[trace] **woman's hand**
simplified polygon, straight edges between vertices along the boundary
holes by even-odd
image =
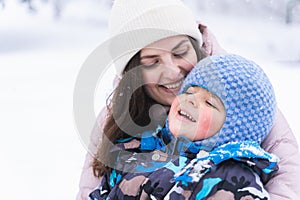
[[[207,55],[211,55],[218,54],[226,53],[226,52],[220,45],[213,34],[212,33],[207,27],[207,26],[200,22],[198,22],[198,26],[200,33],[201,31],[203,42],[202,47],[206,53]]]

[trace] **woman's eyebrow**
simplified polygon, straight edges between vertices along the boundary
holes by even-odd
[[[183,40],[176,45],[172,50],[173,51],[180,47],[183,43],[190,41],[186,39]]]

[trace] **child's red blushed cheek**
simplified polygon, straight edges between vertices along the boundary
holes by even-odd
[[[202,109],[199,114],[198,125],[196,137],[198,139],[203,139],[209,137],[209,135],[208,134],[211,127],[212,113],[211,111],[206,109]]]

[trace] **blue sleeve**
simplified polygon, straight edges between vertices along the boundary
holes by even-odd
[[[142,134],[141,141],[141,145],[140,149],[143,150],[149,150],[147,151],[156,150],[154,149],[160,150],[164,149],[164,145],[165,146],[161,138],[157,137],[153,135],[153,131],[147,131],[143,133]]]

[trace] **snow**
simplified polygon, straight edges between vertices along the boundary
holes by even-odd
[[[102,1],[68,1],[64,4],[60,19],[53,17],[54,13],[50,3],[38,3],[37,13],[29,13],[25,5],[21,5],[16,1],[6,1],[6,7],[0,11],[0,114],[2,138],[0,142],[1,167],[0,174],[0,199],[15,199],[17,195],[25,199],[74,199],[78,190],[78,184],[86,151],[81,139],[77,133],[73,117],[73,92],[77,76],[82,65],[93,50],[104,41],[107,36],[107,19],[109,12],[107,4]],[[197,17],[207,24],[218,39],[220,43],[227,51],[239,54],[254,60],[262,66],[270,78],[274,86],[279,106],[290,125],[299,143],[300,141],[300,125],[297,120],[300,109],[300,95],[297,90],[300,82],[300,25],[297,21],[288,25],[284,24],[283,19],[271,12],[265,15],[246,14],[242,15],[232,12],[221,14],[220,7],[215,7],[218,1],[214,0],[214,6],[206,5],[206,11],[197,12]],[[100,90],[103,85],[111,85],[112,77],[109,71],[107,76],[98,85],[99,90],[95,95],[95,113],[99,110],[104,103],[110,89]],[[199,9],[199,5],[189,0],[188,5],[194,10]],[[231,10],[241,9],[245,5],[239,4],[240,7]]]

